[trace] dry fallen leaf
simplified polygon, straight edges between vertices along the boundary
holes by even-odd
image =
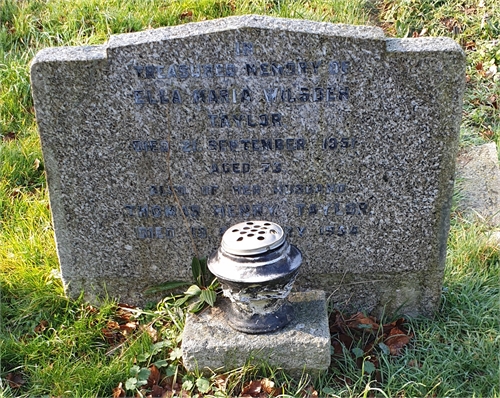
[[[23,374],[16,372],[12,373],[8,373],[6,377],[6,379],[8,382],[11,389],[17,389],[21,387],[22,385],[26,383],[26,382],[23,378]]]
[[[147,325],[139,325],[139,329],[142,331],[145,331],[151,338],[153,343],[156,343],[158,340],[158,333],[156,329],[151,325],[153,324],[149,324]]]
[[[383,342],[389,347],[391,355],[395,356],[400,355],[402,350],[409,342],[413,335],[411,332],[409,335],[401,330],[397,327],[394,327],[390,332],[388,337]]]
[[[108,321],[106,325],[106,328],[110,330],[118,330],[120,329],[120,325],[115,321]]]
[[[330,315],[329,324],[332,337],[332,344],[334,355],[339,358],[343,358],[345,352],[351,352],[352,357],[356,360],[357,365],[361,370],[364,362],[363,357],[370,356],[369,362],[372,369],[374,368],[375,372],[371,371],[376,380],[381,380],[381,374],[378,369],[379,365],[379,353],[382,352],[395,356],[400,354],[402,350],[409,342],[414,335],[407,332],[405,327],[406,319],[400,318],[387,324],[381,325],[375,317],[371,316],[367,316],[359,312],[347,319],[345,319],[339,311],[335,311]]]
[[[34,332],[38,334],[42,333],[45,329],[46,330],[49,325],[48,321],[44,320],[43,320],[34,328]]]
[[[336,336],[334,341],[332,341],[332,344],[334,348],[334,351],[335,355],[339,355],[342,356],[343,352],[343,346],[350,350],[353,346],[354,339],[350,336],[347,334],[341,333]]]
[[[217,375],[214,381],[215,386],[220,389],[225,389],[227,384],[228,376],[229,375]]]
[[[473,41],[468,41],[470,42],[466,42],[464,46],[466,50],[474,50],[476,47],[476,43]]]
[[[122,325],[119,326],[120,331],[126,336],[131,334],[136,330],[138,326],[137,322],[127,322],[126,324]]]
[[[122,382],[120,382],[118,386],[113,389],[112,396],[114,398],[119,398],[126,397],[126,393],[124,389],[122,387]]]
[[[491,77],[496,75],[498,71],[497,65],[493,64],[488,69],[485,74],[487,77]]]
[[[147,387],[150,388],[155,385],[158,385],[161,377],[159,369],[154,365],[149,366],[150,374],[147,380]]]
[[[241,394],[242,396],[253,397],[257,397],[259,396],[262,389],[262,384],[261,380],[255,380],[248,383],[244,386]]]
[[[161,386],[157,385],[153,385],[153,386],[151,389],[151,397],[154,398],[159,397],[163,397],[163,396],[166,392]]]
[[[460,25],[459,27],[458,21],[453,18],[445,18],[440,21],[446,26],[446,27],[448,31],[453,32],[451,31],[455,32],[458,30],[460,30]]]
[[[378,330],[379,326],[374,317],[370,316],[365,316],[363,313],[359,312],[344,322],[348,327],[361,330],[374,331]]]
[[[106,327],[102,329],[101,330],[105,339],[108,344],[112,345],[114,344],[123,342],[125,339],[124,335],[120,332],[120,325],[115,321],[108,321]]]
[[[492,130],[488,129],[489,130],[485,130],[480,133],[481,137],[488,140],[492,139],[494,135],[494,132]]]
[[[90,304],[85,307],[85,311],[86,311],[90,314],[95,314],[99,312],[99,310]]]
[[[265,378],[261,380],[262,387],[262,391],[272,396],[275,396],[280,395],[280,389],[276,387],[274,382],[266,378]]]
[[[499,108],[498,103],[498,99],[497,95],[493,95],[489,97],[489,101],[494,108],[497,109]]]
[[[193,16],[193,12],[191,10],[187,10],[183,12],[180,15],[180,19],[183,20],[181,19],[191,18]]]
[[[302,397],[307,398],[314,398],[318,397],[318,393],[312,386],[308,386],[302,393]]]
[[[6,142],[14,140],[16,137],[15,133],[13,132],[8,132],[10,133],[4,134],[2,139]]]
[[[115,316],[118,321],[127,322],[131,320],[131,319],[134,315],[134,313],[137,309],[137,307],[130,306],[126,304],[120,303],[116,311]]]

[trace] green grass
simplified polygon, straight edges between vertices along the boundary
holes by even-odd
[[[110,322],[125,323],[113,300],[105,300],[97,310],[81,300],[71,301],[65,298],[60,280],[41,152],[35,124],[29,81],[29,63],[39,49],[50,46],[94,44],[104,43],[110,35],[233,15],[252,13],[320,21],[381,25],[388,35],[400,37],[446,35],[456,40],[466,49],[468,82],[465,95],[461,145],[467,146],[493,141],[500,145],[500,121],[498,105],[500,100],[500,8],[497,1],[415,0],[373,2],[338,0],[283,1],[217,0],[186,1],[58,0],[0,0],[0,393],[0,397],[31,397],[35,396],[86,397],[111,396],[113,389],[128,379],[133,365],[145,366],[161,358],[168,358],[168,372],[173,372],[181,382],[191,382],[193,394],[201,375],[185,374],[176,355],[183,316],[168,301],[136,314],[131,319],[139,328],[121,342],[109,340]],[[228,375],[226,386],[219,385],[215,375],[207,379],[213,391],[230,396],[238,393],[245,382],[263,377],[273,380],[283,393],[297,396],[316,388],[320,396],[453,396],[498,397],[500,337],[499,285],[500,275],[499,251],[487,239],[490,230],[453,214],[442,306],[435,319],[410,319],[409,326],[416,336],[400,357],[392,358],[380,354],[380,375],[363,374],[349,354],[335,361],[330,371],[313,382],[306,378],[292,379],[276,368],[248,366]],[[22,388],[9,388],[8,374],[23,382]],[[155,339],[170,342],[158,352],[153,345]]]

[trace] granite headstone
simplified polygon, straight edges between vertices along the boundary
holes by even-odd
[[[466,148],[460,152],[457,161],[458,190],[460,194],[460,200],[458,204],[458,208],[472,219],[482,222],[493,227],[500,227],[500,169],[496,144],[493,142],[481,145],[481,146]]]
[[[388,39],[379,28],[341,25],[255,16],[241,16],[114,36],[103,46],[47,48],[38,53],[32,64],[31,75],[35,106],[45,162],[59,259],[67,293],[74,298],[83,290],[89,300],[107,294],[130,304],[141,304],[155,297],[144,295],[145,288],[169,280],[190,279],[192,255],[206,256],[216,249],[226,228],[243,220],[262,219],[276,222],[286,228],[291,242],[305,254],[298,288],[324,289],[341,308],[431,314],[439,300],[443,274],[464,84],[465,54],[451,38]]]

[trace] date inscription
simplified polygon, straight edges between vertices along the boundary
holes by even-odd
[[[202,162],[206,175],[199,177],[202,183],[196,186],[179,184],[171,186],[168,182],[148,183],[144,186],[145,200],[126,204],[121,208],[125,217],[142,225],[135,227],[136,238],[143,240],[172,240],[186,232],[178,226],[181,218],[190,220],[190,235],[198,241],[225,233],[229,219],[294,219],[297,225],[283,225],[289,236],[300,238],[319,236],[337,239],[358,235],[361,231],[362,221],[370,212],[369,203],[349,198],[348,185],[345,181],[306,181],[294,180],[297,167],[307,167],[304,152],[314,151],[321,167],[321,158],[329,160],[338,156],[357,156],[362,142],[362,131],[351,134],[333,130],[320,130],[312,135],[305,134],[306,129],[315,129],[305,118],[301,126],[292,126],[288,112],[300,112],[316,105],[326,107],[333,111],[346,112],[346,104],[352,99],[349,75],[354,69],[350,61],[327,56],[323,60],[312,56],[308,59],[272,59],[271,53],[259,54],[260,46],[252,42],[234,42],[234,55],[223,62],[197,62],[195,58],[187,62],[172,63],[159,61],[152,63],[138,61],[129,69],[131,81],[137,86],[130,91],[131,102],[139,107],[164,105],[192,110],[192,118],[197,119],[205,126],[206,133],[176,140],[162,132],[157,137],[141,134],[126,144],[131,152],[142,157],[168,155],[173,151],[175,160],[180,155]],[[211,231],[203,225],[206,219],[216,220],[219,227]],[[294,163],[293,169],[287,169],[292,158]],[[219,200],[223,196],[235,199]],[[265,178],[274,182],[264,184]],[[192,84],[183,83],[192,78]]]

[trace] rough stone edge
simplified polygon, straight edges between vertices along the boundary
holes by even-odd
[[[43,99],[50,96],[51,86],[50,79],[41,79],[39,75],[47,75],[47,70],[65,73],[64,68],[71,68],[76,71],[88,72],[89,68],[99,68],[103,71],[108,64],[106,52],[104,46],[76,46],[74,47],[56,47],[43,49],[37,53],[30,66],[30,81],[35,109],[35,113],[44,161],[46,165],[47,184],[52,188],[48,194],[53,225],[56,249],[61,270],[64,264],[70,264],[73,250],[72,240],[66,227],[66,214],[63,203],[59,165],[55,154],[51,147],[46,145],[44,137],[46,129],[49,129],[47,120],[53,120],[55,112],[48,110],[50,104]],[[72,276],[70,271],[62,280],[65,294],[76,299],[82,292],[71,293]],[[56,237],[54,224],[59,226],[59,231]],[[47,113],[49,117],[45,121]]]
[[[252,15],[234,16],[206,21],[196,22],[134,33],[130,34],[122,34],[111,36],[108,43],[108,48],[113,48],[148,43],[152,41],[158,41],[174,39],[220,32],[228,30],[235,30],[247,28],[253,28],[266,29],[280,31],[289,31],[343,37],[351,37],[359,39],[366,39],[383,40],[385,36],[382,28],[360,25],[335,24],[324,22],[319,22],[308,20],[281,18],[257,15]]]
[[[386,51],[390,53],[395,52],[410,52],[414,53],[431,52],[460,52],[465,58],[465,53],[458,43],[456,43],[453,39],[446,37],[423,37],[419,38],[406,38],[400,39],[386,38]]]
[[[36,63],[50,62],[60,62],[83,61],[93,61],[105,59],[107,58],[106,47],[104,44],[99,46],[74,46],[52,47],[46,48],[39,51],[34,58],[31,64],[31,70]]]
[[[414,52],[414,53],[443,51],[464,53],[462,49],[453,39],[445,37],[431,37],[398,39],[386,38],[382,29],[377,27],[359,25],[336,24],[306,20],[279,18],[256,15],[244,15],[191,23],[154,29],[138,32],[112,35],[106,44],[95,46],[56,47],[43,49],[37,53],[32,62],[32,66],[37,63],[44,62],[52,62],[91,61],[105,59],[109,50],[149,43],[196,36],[226,31],[250,28],[266,29],[280,31],[300,32],[325,36],[370,40],[385,41],[387,52]]]

